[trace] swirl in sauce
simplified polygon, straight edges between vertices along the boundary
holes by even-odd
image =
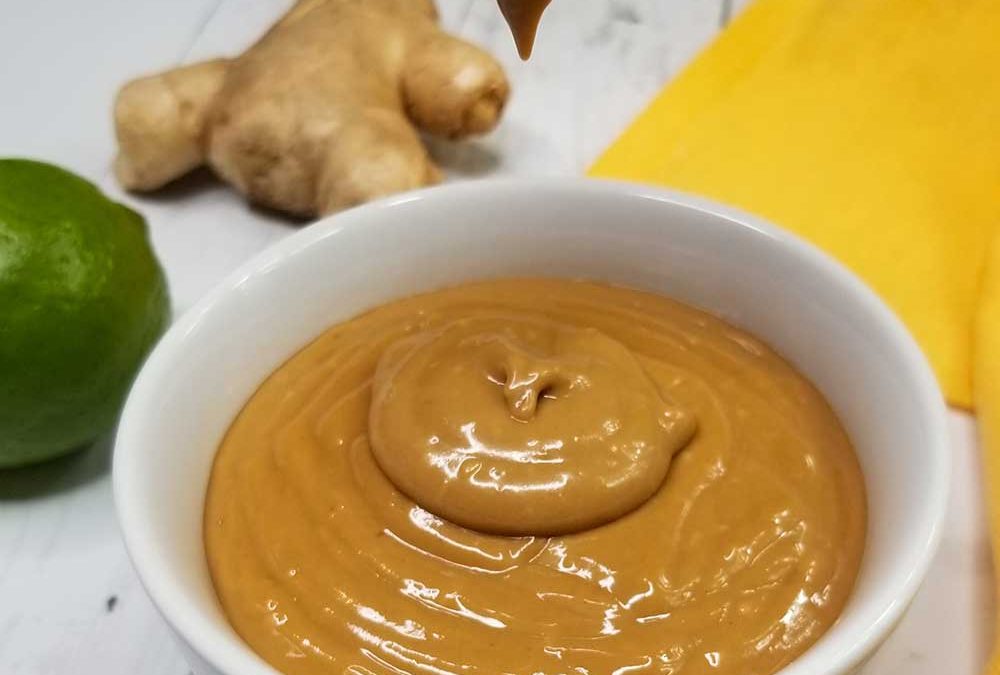
[[[207,555],[218,596],[235,630],[268,662],[289,675],[396,673],[480,674],[773,673],[802,653],[835,621],[853,585],[864,542],[865,500],[861,475],[848,439],[827,403],[801,375],[759,341],[713,317],[663,297],[589,283],[554,280],[506,280],[463,286],[395,302],[333,327],[276,371],[250,400],[221,444],[209,487],[205,518]],[[564,490],[499,491],[499,485],[544,485],[565,476]]]
[[[464,318],[397,343],[383,354],[376,371],[368,432],[375,459],[394,485],[423,507],[454,523],[483,532],[511,535],[553,535],[593,528],[619,518],[649,499],[663,483],[673,455],[690,441],[695,429],[694,418],[666,402],[634,355],[623,345],[592,328],[582,329],[551,321],[499,314]]]

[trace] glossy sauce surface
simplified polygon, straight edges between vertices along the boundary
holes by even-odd
[[[562,534],[595,527],[619,518],[648,500],[662,484],[673,456],[688,443],[695,431],[694,417],[666,400],[629,348],[593,328],[579,328],[553,321],[499,312],[454,321],[395,343],[385,352],[376,369],[368,433],[375,459],[394,485],[424,508],[453,522],[482,532],[512,535]]]
[[[248,403],[221,445],[209,487],[205,524],[208,560],[220,602],[238,633],[264,658],[284,673],[546,673],[773,673],[811,645],[834,622],[851,590],[864,545],[865,501],[861,475],[849,441],[826,402],[803,377],[759,341],[715,318],[663,297],[595,284],[556,280],[506,280],[459,287],[392,303],[332,328],[277,370]],[[542,535],[532,530],[559,509],[527,498],[506,503],[461,478],[483,470],[499,484],[546,483],[563,474],[580,477],[579,492],[567,499],[586,517]],[[505,448],[514,454],[471,453],[474,468],[451,479],[428,460],[443,442],[445,460],[459,450]],[[587,480],[609,467],[621,469],[627,489],[618,494]],[[537,456],[533,450],[579,427],[575,436],[597,438],[591,446],[567,444]],[[466,530],[426,505],[443,489],[437,511],[464,505]],[[645,450],[613,462],[615,438]],[[509,535],[534,509],[536,520],[521,537]],[[480,446],[455,436],[472,421]],[[522,453],[559,461],[528,464],[511,460]],[[600,385],[574,392],[569,384],[582,378]]]

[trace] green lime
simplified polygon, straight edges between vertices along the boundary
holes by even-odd
[[[18,466],[60,455],[87,444],[114,426],[123,400],[143,359],[169,321],[169,297],[164,276],[151,248],[144,219],[132,210],[107,198],[92,184],[56,166],[20,159],[0,159],[0,467]]]

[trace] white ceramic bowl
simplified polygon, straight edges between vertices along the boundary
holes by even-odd
[[[856,588],[838,623],[781,675],[831,675],[852,672],[887,636],[919,587],[939,538],[950,478],[942,398],[923,356],[898,320],[858,279],[816,249],[758,219],[700,199],[635,185],[570,180],[475,182],[412,193],[345,212],[294,234],[243,266],[176,323],[154,351],[136,381],[121,420],[114,457],[115,498],[128,550],[148,593],[177,634],[198,675],[272,675],[276,672],[259,659],[230,628],[213,593],[203,550],[202,513],[207,482],[218,443],[242,405],[269,373],[328,326],[392,299],[477,278],[536,275],[592,278],[659,292],[706,309],[763,338],[802,370],[825,393],[852,437],[864,472],[869,502],[868,541]]]

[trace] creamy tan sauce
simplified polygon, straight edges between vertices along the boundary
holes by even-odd
[[[483,532],[512,535],[547,535],[580,531],[615,520],[648,500],[662,484],[674,454],[686,445],[695,431],[694,417],[666,401],[630,349],[595,329],[583,329],[544,319],[499,312],[460,319],[400,341],[388,349],[376,370],[368,433],[375,459],[394,485],[424,508],[455,523]]]
[[[330,329],[273,374],[247,404],[222,443],[212,474],[205,516],[207,558],[222,607],[239,634],[267,661],[289,675],[340,673],[674,673],[772,674],[810,646],[837,618],[853,585],[864,543],[865,499],[860,471],[848,439],[826,402],[802,376],[759,341],[713,317],[664,297],[588,283],[554,280],[508,280],[458,287],[392,303]]]
[[[510,28],[521,58],[527,60],[532,52],[539,23],[544,12],[552,0],[498,0],[499,6]]]

